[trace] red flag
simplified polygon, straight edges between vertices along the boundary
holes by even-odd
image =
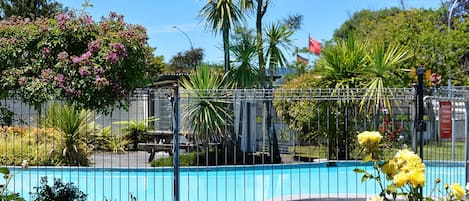
[[[297,54],[297,62],[302,63],[306,65],[307,65],[309,61],[307,61],[309,60]]]
[[[317,41],[310,37],[309,38],[309,51],[317,55],[319,55],[321,51],[321,44]]]

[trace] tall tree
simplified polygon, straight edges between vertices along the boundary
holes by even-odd
[[[220,31],[222,32],[223,43],[224,55],[224,63],[225,73],[229,72],[230,68],[229,38],[230,31],[234,26],[239,24],[244,18],[241,11],[238,6],[233,0],[209,0],[207,4],[202,8],[200,12],[200,16],[205,19],[206,23],[206,27],[217,33]]]
[[[179,53],[171,59],[169,65],[169,69],[165,69],[165,70],[170,71],[186,71],[195,69],[195,68],[201,64],[203,57],[203,49],[199,48],[195,48],[197,49],[192,49],[187,51],[183,53]]]
[[[31,18],[42,17],[49,18],[53,16],[57,12],[62,10],[62,4],[55,1],[43,0],[0,0],[0,19],[6,19],[12,16],[18,16]]]
[[[258,85],[258,72],[253,63],[257,53],[256,46],[255,36],[253,36],[252,31],[244,28],[238,27],[232,37],[233,41],[230,47],[231,53],[233,54],[235,63],[237,64],[235,69],[231,69],[229,78],[233,81],[234,87],[239,88],[252,88]]]
[[[257,50],[259,70],[259,75],[262,87],[266,87],[265,77],[266,69],[263,45],[264,45],[263,38],[263,29],[262,24],[263,26],[262,20],[267,11],[270,1],[271,0],[240,0],[240,6],[242,10],[247,10],[254,11],[255,9],[256,19],[256,30],[257,46]]]
[[[427,68],[439,74],[443,77],[443,81],[451,76],[454,85],[467,85],[469,82],[469,49],[469,32],[466,30],[469,25],[469,15],[453,15],[451,22],[451,26],[448,30],[447,23],[448,8],[445,5],[440,8],[435,10],[419,9],[403,10],[394,8],[376,11],[363,10],[354,14],[351,19],[344,23],[341,28],[334,33],[335,37],[345,38],[351,33],[358,37],[371,42],[382,42],[385,44],[400,44],[408,47],[412,47],[410,53],[415,56],[403,62],[402,66],[409,69],[423,64]],[[404,79],[393,80],[394,86],[403,87],[410,87],[411,83],[417,81],[410,78],[402,72],[399,76]]]
[[[268,68],[269,76],[273,76],[278,68],[286,67],[287,61],[284,50],[290,50],[292,40],[290,39],[294,32],[288,27],[290,26],[275,24],[271,24],[266,30],[266,36],[265,40],[267,44],[266,49],[266,63]],[[272,77],[269,81],[269,85],[272,85],[273,80]],[[268,86],[271,87],[273,86]]]
[[[342,91],[350,92],[348,89],[359,87],[362,82],[360,76],[364,71],[367,63],[366,56],[366,52],[367,44],[357,39],[353,36],[348,36],[347,39],[340,39],[327,46],[323,49],[319,58],[316,62],[316,70],[321,76],[322,87],[330,88],[334,88],[332,96],[334,96]],[[353,129],[348,128],[349,122],[347,115],[349,111],[350,105],[354,103],[348,100],[344,101],[338,101],[330,104],[336,104],[337,111],[330,111],[331,115],[329,121],[332,119],[338,119],[345,118],[341,122],[344,126],[343,132],[338,132],[331,131],[327,133],[329,154],[329,159],[335,158],[334,157],[333,153],[337,153],[337,159],[348,159],[351,149],[349,138],[350,140],[354,134]]]
[[[270,78],[268,87],[273,88],[274,75],[279,67],[286,67],[286,63],[287,63],[284,51],[290,49],[291,43],[291,37],[294,32],[290,29],[290,25],[286,24],[281,25],[277,24],[271,24],[266,30],[266,63],[269,70],[269,74]],[[271,100],[267,100],[265,104],[267,114],[266,123],[266,128],[271,139],[270,140],[271,146],[272,148],[271,153],[273,157],[273,162],[281,162],[280,154],[278,147],[278,141],[275,130],[273,121],[272,112],[273,106]]]

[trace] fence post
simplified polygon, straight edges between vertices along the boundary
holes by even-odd
[[[417,69],[418,82],[417,87],[417,123],[416,128],[418,133],[419,141],[419,154],[423,161],[423,136],[425,129],[425,124],[423,120],[424,112],[424,105],[423,98],[424,84],[423,77],[425,73],[425,70],[423,66],[422,66]]]
[[[465,103],[465,162],[466,160],[465,167],[465,183],[467,184],[469,181],[469,171],[468,167],[469,163],[469,148],[468,144],[469,136],[469,103],[467,100],[463,103]]]
[[[179,201],[179,194],[180,196],[179,187],[179,179],[180,181],[179,175],[180,177],[179,168],[180,164],[179,163],[179,95],[178,84],[176,83],[173,87],[172,101],[173,107],[173,201]]]

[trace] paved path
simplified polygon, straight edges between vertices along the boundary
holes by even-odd
[[[110,152],[103,152],[95,153],[91,158],[93,162],[90,166],[93,167],[117,168],[122,167],[139,167],[137,168],[146,167],[152,167],[148,161],[149,153],[142,151],[130,151],[128,152],[119,154]],[[160,152],[155,154],[155,159],[169,156],[167,153]]]

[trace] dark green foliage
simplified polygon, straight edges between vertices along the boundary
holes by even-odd
[[[14,113],[0,103],[0,126],[6,126],[11,125],[13,121],[13,117]]]
[[[453,85],[467,85],[469,68],[469,32],[466,30],[469,25],[469,16],[466,8],[466,14],[461,14],[457,8],[453,10],[450,27],[448,27],[448,3],[436,10],[422,9],[404,9],[392,8],[375,11],[363,10],[356,13],[337,30],[334,35],[335,38],[346,38],[352,33],[358,38],[374,43],[395,44],[410,47],[410,53],[414,56],[402,63],[401,68],[410,69],[422,65],[436,73],[442,76],[442,82],[446,83],[447,79],[451,76]],[[412,77],[408,77],[405,71],[394,72],[394,76],[401,79],[393,79],[393,85],[399,87],[410,87],[412,82],[416,82],[416,78]],[[455,5],[459,8],[463,7],[464,3],[460,0],[461,4]]]
[[[36,191],[34,194],[34,201],[68,201],[66,200],[73,201],[86,201],[87,195],[83,192],[79,190],[79,188],[72,183],[65,183],[60,179],[55,178],[53,186],[49,186],[48,183],[47,177],[42,177],[40,183],[42,184],[38,187],[33,187]]]
[[[52,17],[54,13],[62,10],[62,4],[55,1],[43,0],[0,0],[0,19],[6,19],[12,16],[20,16],[26,18],[26,17],[30,18],[43,17],[48,18]]]
[[[192,70],[199,66],[202,60],[204,55],[203,53],[203,49],[199,48],[195,48],[197,49],[193,49],[183,52],[185,53],[179,53],[170,60],[169,69],[166,69],[166,71],[176,72]]]
[[[195,153],[197,152],[190,152],[192,153],[183,154],[179,155],[180,162],[180,166],[191,166],[196,165],[197,159],[197,157],[201,157],[205,155],[205,153],[203,152]],[[154,160],[151,162],[151,166],[154,167],[166,167],[173,166],[173,157],[164,157],[166,158],[162,158]]]
[[[61,105],[58,103],[52,103],[49,107],[45,115],[41,118],[40,125],[49,128],[53,128],[60,132],[60,136],[58,142],[58,150],[53,150],[60,153],[60,163],[71,165],[88,165],[89,162],[88,157],[91,153],[91,146],[87,142],[87,138],[89,138],[94,131],[95,127],[93,116],[90,110],[78,109],[74,105],[70,106],[66,105]]]

